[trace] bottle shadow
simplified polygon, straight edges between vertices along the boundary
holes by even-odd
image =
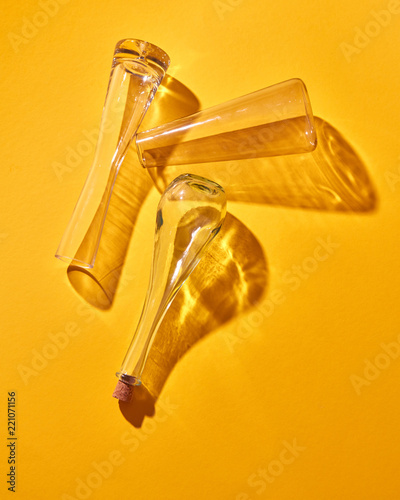
[[[98,233],[99,226],[102,222],[103,213],[101,207],[97,212],[84,239],[67,271],[68,278],[75,291],[85,299],[90,304],[102,310],[108,310],[112,306],[119,283],[128,248],[134,229],[140,209],[153,185],[152,181],[145,169],[141,167],[137,157],[136,149],[132,146],[128,151],[115,182],[106,217],[102,231],[102,235],[94,267],[86,270],[78,261],[85,261],[81,256],[87,253]],[[166,75],[155,96],[154,101],[143,121],[143,127],[150,128],[163,121],[170,121],[198,110],[199,102],[194,94],[186,87],[173,77]]]
[[[247,160],[222,161],[217,163],[203,163],[190,166],[190,173],[210,178],[224,186],[228,201],[234,201],[327,211],[348,212],[369,212],[375,210],[377,203],[377,196],[364,163],[355,150],[337,129],[321,118],[314,117],[318,143],[314,151],[307,153],[260,158],[251,158]],[[187,170],[187,165],[149,168],[148,170],[159,191],[163,192],[165,188],[174,178]]]
[[[266,259],[261,245],[248,228],[234,216],[228,213],[218,236],[175,298],[165,317],[155,338],[142,376],[142,385],[134,388],[132,401],[128,403],[119,401],[120,409],[124,417],[135,427],[140,427],[145,416],[153,416],[155,412],[155,404],[169,375],[176,364],[192,346],[230,320],[253,307],[260,301],[267,287],[268,279],[268,271]]]

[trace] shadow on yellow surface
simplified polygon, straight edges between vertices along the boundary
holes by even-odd
[[[126,402],[119,400],[119,407],[121,412],[127,421],[131,423],[134,427],[139,428],[141,427],[145,417],[153,417],[156,411],[155,406],[156,398],[152,396],[145,386],[143,384],[134,388],[132,399],[130,402]]]
[[[87,251],[98,232],[102,219],[102,210],[98,211],[73,261],[67,270],[69,281],[77,292],[90,304],[100,309],[106,310],[111,307],[119,284],[121,274],[127,251],[140,209],[153,184],[148,174],[139,164],[135,148],[131,147],[128,152],[120,169],[115,183],[103,229],[95,264],[92,269],[85,269],[78,263],[85,260],[79,254],[86,255]],[[169,121],[198,110],[199,102],[193,93],[177,80],[167,74],[155,96],[154,102],[144,120],[144,126],[150,128],[163,121]]]
[[[267,263],[261,246],[252,233],[236,218],[228,213],[219,235],[179,292],[167,313],[154,340],[142,378],[143,386],[134,389],[134,396],[131,403],[120,403],[120,408],[125,418],[136,427],[140,426],[145,416],[152,416],[154,412],[154,405],[170,373],[179,359],[197,342],[220,326],[258,303],[267,287],[268,275]]]
[[[224,162],[190,165],[161,167],[148,169],[151,177],[161,193],[175,177],[188,170],[192,173],[213,179],[224,187],[229,201],[236,201],[329,211],[352,212],[369,212],[376,208],[376,195],[365,166],[360,157],[340,132],[323,119],[316,117],[315,120],[318,142],[317,148],[311,153],[298,154]]]
[[[90,269],[83,268],[78,262],[80,250],[84,253],[86,245],[91,245],[91,240],[96,236],[98,229],[98,221],[102,216],[101,211],[98,211],[73,261],[67,269],[68,278],[75,290],[90,304],[100,309],[106,310],[111,307],[118,287],[123,266],[130,241],[140,209],[152,186],[149,176],[138,165],[130,149],[125,159],[116,180],[110,202],[94,267]]]

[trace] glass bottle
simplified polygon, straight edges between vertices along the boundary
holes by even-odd
[[[223,188],[212,181],[196,176],[185,174],[174,180],[168,187],[160,199],[157,210],[152,269],[147,294],[141,316],[135,333],[120,370],[117,374],[119,380],[113,396],[121,400],[129,401],[134,385],[140,385],[142,373],[153,341],[166,312],[180,288],[198,263],[210,243],[218,233],[226,214],[226,200]]]

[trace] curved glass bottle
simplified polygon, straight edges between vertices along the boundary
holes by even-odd
[[[198,263],[207,247],[219,231],[226,214],[226,198],[222,187],[211,181],[194,175],[186,174],[179,177],[172,182],[161,197],[157,211],[154,247],[151,275],[148,290],[143,309],[137,328],[120,370],[117,374],[119,381],[114,396],[122,400],[130,400],[131,386],[141,384],[141,377],[152,343],[164,316],[179,289]]]
[[[68,261],[75,260],[83,267],[92,268],[94,263],[115,180],[128,148],[169,65],[169,56],[156,46],[144,41],[133,39],[125,39],[118,42],[115,49],[109,83],[101,120],[100,130],[92,166],[71,218],[57,250],[56,257]],[[90,245],[80,246],[96,214],[96,227],[91,229]]]

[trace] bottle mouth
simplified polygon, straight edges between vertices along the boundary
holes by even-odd
[[[223,187],[214,181],[204,177],[197,175],[189,173],[185,173],[177,177],[170,185],[170,186],[178,181],[182,181],[188,184],[193,189],[205,192],[209,194],[215,194],[216,191],[224,193]]]
[[[131,375],[129,375],[125,372],[116,372],[116,375],[120,381],[131,386],[137,386],[141,385],[141,380]]]
[[[150,66],[159,73],[161,77],[164,75],[168,68],[170,63],[170,59],[167,53],[154,44],[138,39],[121,39],[116,45],[114,55],[113,66],[126,59],[144,62]]]
[[[301,88],[303,99],[305,111],[305,115],[308,125],[308,130],[304,133],[307,135],[310,146],[310,150],[314,150],[317,145],[317,137],[315,123],[310,100],[306,86],[301,79],[297,79],[299,82]]]

